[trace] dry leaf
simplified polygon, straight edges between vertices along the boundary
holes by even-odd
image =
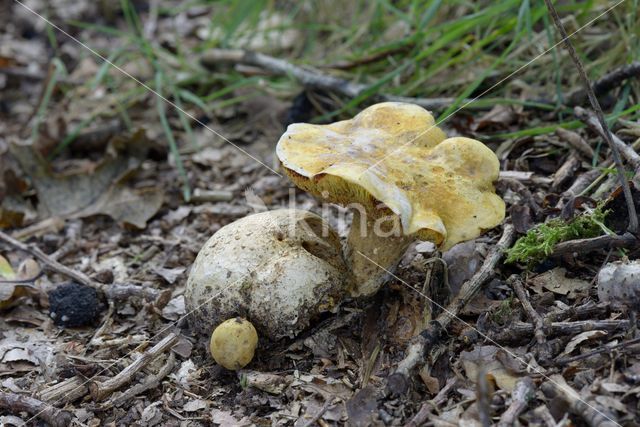
[[[575,298],[580,294],[587,294],[591,286],[590,282],[581,279],[573,278],[567,278],[565,268],[557,267],[553,269],[540,274],[532,279],[532,288],[539,294],[544,293],[544,289],[560,295],[565,295],[571,298]]]
[[[221,410],[217,409],[211,409],[211,422],[216,425],[234,427],[241,427],[248,426],[252,424],[250,420],[246,417],[244,417],[240,420],[236,419],[231,412]]]
[[[517,117],[515,110],[510,106],[501,104],[497,104],[488,112],[476,121],[471,127],[473,131],[477,131],[489,128],[496,129],[504,129],[514,122]]]
[[[208,404],[205,400],[199,399],[195,399],[188,402],[183,406],[183,410],[187,412],[195,412],[199,410],[204,409],[208,406]]]
[[[594,330],[581,333],[572,338],[565,348],[565,350],[561,353],[559,357],[566,356],[570,354],[583,342],[600,338],[604,337],[608,335],[607,331],[599,330]]]
[[[498,358],[499,347],[493,346],[480,346],[469,352],[461,352],[460,357],[467,376],[471,381],[475,382],[481,369],[484,369],[485,373],[494,379],[498,387],[506,391],[511,392],[520,376],[515,376],[511,369],[505,366]]]
[[[81,172],[55,173],[51,171],[49,163],[30,145],[24,145],[14,142],[10,147],[11,152],[20,164],[23,170],[29,174],[38,196],[38,209],[41,219],[53,216],[66,217],[84,217],[99,214],[109,215],[116,221],[133,225],[142,229],[150,217],[154,215],[162,204],[163,192],[159,187],[139,189],[129,188],[126,182],[145,159],[151,143],[146,137],[144,131],[140,130],[129,138],[123,137],[114,138],[110,143],[102,160],[85,168]]]
[[[243,370],[237,374],[245,379],[247,386],[256,388],[271,394],[280,395],[292,382],[292,377],[284,377],[279,375],[247,370]]]

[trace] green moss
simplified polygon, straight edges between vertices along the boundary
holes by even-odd
[[[507,251],[506,263],[522,262],[531,267],[551,254],[556,244],[569,240],[594,237],[610,232],[603,223],[607,213],[599,207],[592,211],[582,214],[567,222],[558,218],[549,221],[533,228],[516,241],[515,245]]]

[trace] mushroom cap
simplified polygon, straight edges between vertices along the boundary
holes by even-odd
[[[294,336],[309,326],[312,320],[321,313],[334,310],[347,291],[348,272],[342,257],[339,237],[319,216],[307,211],[295,209],[280,209],[247,216],[221,228],[202,247],[191,269],[185,290],[185,302],[190,324],[198,333],[209,336],[214,327],[227,319],[239,316],[246,318],[254,325],[261,337],[273,340]]]
[[[499,172],[499,161],[493,152],[479,141],[462,137],[447,138],[443,131],[436,127],[433,116],[420,106],[404,103],[387,102],[374,105],[362,111],[352,119],[327,125],[291,124],[278,142],[276,153],[286,172],[297,186],[330,202],[345,206],[354,203],[361,204],[373,218],[392,213],[400,217],[404,235],[415,235],[418,239],[432,241],[445,250],[459,242],[472,239],[501,222],[505,215],[505,204],[495,193],[493,182],[497,180]]]
[[[210,347],[211,354],[217,363],[227,369],[232,370],[238,370],[249,364],[253,358],[258,342],[258,335],[252,323],[240,317],[236,317],[225,321],[215,328],[211,336]]]

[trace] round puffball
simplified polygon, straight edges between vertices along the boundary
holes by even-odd
[[[258,341],[258,335],[252,323],[245,319],[238,317],[224,321],[212,333],[210,344],[210,351],[215,361],[220,365],[229,370],[237,370],[242,368],[248,364],[253,358]]]
[[[225,226],[216,232],[203,247],[199,253],[190,272],[185,291],[185,303],[191,328],[200,335],[209,337],[213,329],[225,320],[239,316],[250,320],[263,339],[274,341],[295,336],[310,326],[321,313],[335,310],[348,289],[349,272],[343,260],[340,238],[319,216],[307,211],[296,209],[282,209],[250,215]]]

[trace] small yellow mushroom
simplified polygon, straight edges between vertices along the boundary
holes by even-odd
[[[237,370],[242,368],[248,364],[252,360],[258,341],[258,335],[252,323],[245,319],[237,317],[225,321],[218,326],[213,332],[211,337],[210,348],[212,356],[217,363],[227,369],[232,370]]]

